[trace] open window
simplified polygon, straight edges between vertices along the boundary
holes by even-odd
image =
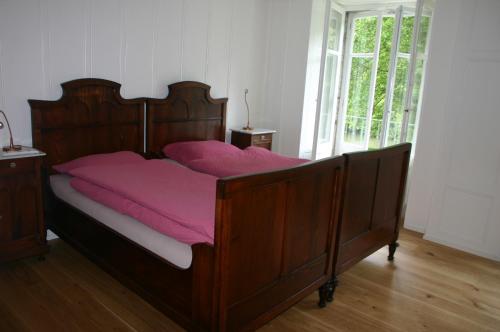
[[[318,159],[346,152],[374,149],[415,140],[425,65],[428,34],[431,21],[431,7],[428,0],[418,0],[413,8],[400,5],[386,6],[382,9],[373,8],[365,11],[343,11],[333,0],[327,3],[327,17],[325,26],[322,65],[319,85],[313,148],[313,158]]]

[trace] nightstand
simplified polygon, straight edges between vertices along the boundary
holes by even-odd
[[[252,130],[232,129],[231,136],[231,144],[243,149],[250,146],[256,146],[265,148],[271,151],[272,145],[273,134],[276,133],[276,130],[264,129],[256,128]]]
[[[41,187],[41,164],[44,153],[34,149],[30,154],[12,154],[8,153],[0,154],[0,263],[30,256],[43,256],[48,250],[46,238],[46,231],[43,216],[43,209]]]

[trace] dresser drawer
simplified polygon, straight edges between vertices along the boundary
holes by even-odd
[[[35,158],[19,158],[21,159],[16,159],[4,160],[0,161],[0,176],[27,173],[33,172],[35,169]]]

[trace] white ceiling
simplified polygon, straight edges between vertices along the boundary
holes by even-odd
[[[341,5],[349,5],[347,6],[354,5],[375,4],[380,4],[409,3],[414,3],[417,1],[415,0],[406,0],[408,1],[402,0],[335,0],[335,2]]]
[[[403,5],[411,7],[415,6],[417,0],[333,0],[334,2],[342,7],[347,11],[370,10],[375,9],[390,8],[395,7],[399,5]]]

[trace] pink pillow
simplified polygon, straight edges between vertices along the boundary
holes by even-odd
[[[55,165],[53,167],[57,172],[62,173],[68,174],[73,170],[77,168],[89,166],[119,165],[124,164],[129,164],[138,163],[146,160],[142,156],[136,153],[129,151],[114,152],[116,153],[98,154],[90,155],[83,157],[75,159],[66,163]]]
[[[182,164],[186,164],[194,160],[210,157],[216,157],[237,154],[241,153],[243,151],[235,146],[220,141],[212,140],[207,141],[193,141],[179,142],[166,145],[163,149],[163,153],[168,157]]]
[[[292,158],[283,156],[260,147],[248,147],[239,154],[213,157],[209,157],[192,161],[187,164],[188,167],[196,171],[212,175],[218,177],[223,177],[247,174],[269,171],[280,169],[288,168],[300,165],[309,161],[306,159]]]

